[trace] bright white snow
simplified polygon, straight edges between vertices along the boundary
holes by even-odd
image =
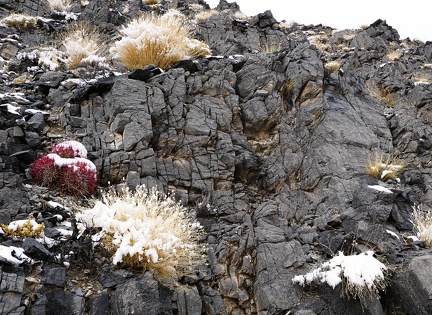
[[[334,288],[345,278],[350,283],[359,287],[366,287],[372,291],[375,286],[375,281],[385,280],[383,271],[387,270],[387,267],[374,257],[372,251],[367,251],[357,255],[346,256],[341,252],[336,256],[316,269],[304,275],[295,276],[292,280],[293,283],[298,283],[302,286],[309,284],[314,281],[319,281],[322,283],[326,283]]]

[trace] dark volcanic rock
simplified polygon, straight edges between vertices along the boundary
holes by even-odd
[[[412,239],[417,232],[412,216],[414,206],[423,205],[426,213],[432,204],[432,126],[432,86],[428,80],[432,58],[432,44],[400,39],[398,32],[381,19],[363,29],[335,32],[331,27],[319,25],[281,24],[267,11],[250,18],[239,17],[238,4],[221,0],[215,14],[197,24],[194,37],[208,43],[214,55],[209,58],[179,61],[172,69],[162,70],[151,65],[127,73],[113,61],[113,69],[81,68],[66,71],[61,65],[56,71],[45,70],[31,54],[38,38],[49,41],[51,47],[61,47],[55,36],[72,23],[61,13],[51,14],[46,1],[2,1],[0,5],[1,15],[16,11],[51,19],[39,19],[37,27],[17,32],[12,27],[0,30],[0,64],[6,69],[0,78],[0,223],[7,224],[14,220],[32,218],[45,223],[45,240],[1,238],[5,245],[22,247],[37,262],[24,268],[2,264],[0,313],[23,314],[276,314],[427,314],[431,312],[429,271],[431,258],[427,242]],[[209,265],[200,266],[198,272],[179,279],[179,287],[165,288],[154,279],[151,273],[111,266],[110,257],[105,257],[85,233],[78,238],[78,228],[72,235],[74,216],[81,206],[88,207],[91,200],[72,200],[47,189],[32,185],[31,163],[61,139],[74,139],[84,144],[97,168],[101,189],[110,184],[134,188],[141,184],[166,192],[171,191],[186,206],[197,210],[197,218],[205,227]],[[344,286],[313,285],[302,287],[292,283],[292,278],[315,269],[340,251],[347,255],[358,253],[372,249],[379,260],[387,265],[388,288],[375,299],[365,300],[364,310],[358,299],[349,299],[339,296]],[[154,6],[138,0],[119,1],[92,0],[76,2],[72,8],[79,21],[91,21],[100,30],[105,41],[111,43],[117,39],[119,27],[142,12],[163,13],[175,7],[191,19],[205,2],[200,0],[164,1]],[[372,175],[366,166],[380,156],[402,166],[395,176]]]

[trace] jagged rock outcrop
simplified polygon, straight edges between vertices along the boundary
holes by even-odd
[[[431,205],[431,129],[432,84],[418,79],[431,72],[432,44],[400,39],[396,30],[380,19],[364,29],[333,33],[331,28],[322,26],[282,25],[268,11],[246,20],[235,19],[229,12],[238,10],[237,5],[221,1],[217,9],[223,12],[197,24],[196,36],[209,44],[215,56],[192,62],[182,62],[167,71],[161,71],[153,66],[120,75],[110,74],[91,80],[79,71],[29,71],[26,59],[15,60],[18,52],[26,49],[24,40],[9,54],[2,54],[3,61],[25,73],[8,72],[3,75],[0,99],[0,224],[32,215],[45,223],[45,233],[61,239],[57,214],[68,222],[74,211],[60,205],[73,203],[42,187],[32,186],[29,165],[57,139],[68,138],[82,141],[98,169],[101,186],[124,183],[132,188],[142,184],[165,191],[173,191],[185,205],[196,208],[198,218],[205,227],[209,249],[208,262],[197,274],[180,280],[181,286],[174,289],[163,287],[148,273],[112,268],[109,259],[94,254],[90,243],[70,237],[61,247],[43,248],[32,239],[21,242],[1,237],[4,244],[23,247],[27,255],[38,262],[27,267],[2,265],[0,289],[2,314],[81,314],[340,314],[429,314],[432,308],[429,298],[432,279],[428,273],[432,257],[424,242],[412,242],[405,237],[415,234],[411,216],[415,204]],[[389,290],[380,294],[380,300],[369,300],[364,310],[358,300],[341,298],[338,290],[325,285],[305,288],[292,283],[292,277],[310,271],[339,251],[354,253],[372,249],[389,268]],[[125,0],[103,6],[107,1],[92,0],[86,7],[74,6],[81,19],[93,18],[109,38],[127,17],[121,14]],[[375,153],[395,156],[406,165],[399,180],[380,181],[367,174],[365,166]],[[20,8],[19,2],[6,2],[0,4],[3,11],[18,10],[45,16],[45,5],[38,2],[32,13]],[[189,14],[189,4],[206,4],[201,1],[172,1],[163,3],[161,10],[175,7]],[[140,1],[128,1],[131,16],[149,8]],[[329,70],[328,63],[336,60],[340,66],[336,71]],[[401,53],[400,58],[390,59],[388,53],[396,50]],[[0,34],[5,39],[13,31],[5,28]],[[61,30],[65,25],[51,22],[50,26]],[[15,79],[24,74],[29,79],[23,83]],[[388,191],[372,189],[379,184]]]

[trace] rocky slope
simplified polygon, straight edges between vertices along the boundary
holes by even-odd
[[[0,111],[0,224],[32,216],[45,223],[45,234],[63,241],[49,248],[30,238],[20,241],[2,237],[2,244],[21,247],[35,263],[1,264],[0,314],[334,314],[431,314],[432,308],[431,250],[421,241],[414,241],[409,237],[416,234],[412,221],[413,206],[421,204],[425,210],[432,203],[431,172],[432,43],[400,39],[397,31],[380,19],[361,29],[337,31],[321,25],[286,25],[275,20],[270,11],[245,19],[236,18],[237,4],[221,1],[215,14],[197,24],[195,37],[208,43],[213,53],[212,57],[195,61],[185,61],[164,72],[151,66],[141,71],[116,73],[119,69],[101,71],[84,69],[51,71],[37,66],[37,61],[22,55],[38,47],[54,45],[68,22],[63,15],[53,14],[44,0],[2,0],[0,6],[2,17],[16,11],[42,17],[35,28],[23,30],[0,27],[0,60],[5,69],[1,77]],[[198,219],[205,226],[209,248],[208,263],[196,275],[180,279],[181,286],[171,289],[159,285],[151,274],[113,267],[108,259],[93,250],[88,238],[62,237],[60,231],[73,221],[75,207],[86,203],[33,184],[29,168],[35,158],[61,139],[73,139],[84,143],[98,169],[101,187],[123,183],[132,188],[142,184],[165,191],[174,191],[184,204],[197,210]],[[340,251],[349,254],[358,253],[373,249],[377,258],[387,266],[388,289],[362,307],[359,300],[340,297],[340,285],[334,289],[325,284],[302,287],[292,283],[292,277],[311,271]],[[139,0],[115,1],[94,0],[73,6],[78,21],[91,20],[111,41],[116,29],[128,19],[152,8]],[[382,154],[405,166],[396,179],[381,180],[373,177],[366,171],[367,162]],[[203,1],[176,1],[162,2],[160,10],[175,8],[192,17],[197,4],[209,8]],[[59,213],[65,221],[55,221]]]

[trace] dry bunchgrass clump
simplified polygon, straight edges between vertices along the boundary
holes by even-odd
[[[103,195],[101,200],[96,202],[93,208],[81,212],[77,217],[89,227],[101,228],[101,244],[112,256],[113,265],[128,266],[152,271],[156,278],[163,280],[169,278],[174,279],[178,276],[188,274],[194,271],[194,267],[205,262],[204,256],[205,248],[199,241],[203,234],[203,230],[192,212],[181,205],[171,197],[160,193],[154,189],[149,192],[145,186],[138,186],[134,193],[127,188],[118,194],[112,189]]]
[[[415,230],[417,234],[418,239],[424,242],[428,247],[432,247],[432,213],[429,208],[424,210],[422,206],[413,206],[412,221]]]
[[[35,220],[31,219],[25,220],[19,220],[11,222],[9,225],[1,224],[1,228],[4,232],[3,236],[8,236],[15,237],[21,239],[28,237],[37,238],[41,236],[44,230],[44,223],[38,224]]]
[[[398,174],[403,170],[404,166],[401,162],[398,163],[395,158],[391,157],[385,159],[383,153],[379,154],[376,154],[373,159],[370,159],[367,161],[366,168],[367,173],[372,177],[383,181],[390,180],[394,180],[399,181]]]
[[[56,11],[62,12],[65,11],[69,11],[71,8],[72,4],[72,0],[47,0],[51,10]]]
[[[417,73],[413,75],[414,84],[417,85],[419,84],[428,85],[432,83],[432,75],[431,73],[423,72],[421,73]]]
[[[68,69],[73,69],[82,66],[90,65],[97,66],[104,66],[105,58],[100,56],[104,49],[104,45],[102,43],[101,36],[97,29],[89,24],[84,23],[80,23],[71,27],[66,33],[62,41],[63,49],[67,57],[65,60]]]
[[[36,17],[23,14],[17,14],[13,13],[3,18],[1,21],[3,23],[7,26],[16,28],[18,30],[24,30],[36,27],[38,18]]]
[[[386,55],[386,58],[390,61],[394,61],[398,60],[402,56],[402,52],[397,50],[391,50],[393,51],[389,51]]]
[[[211,55],[211,51],[205,43],[198,44],[199,41],[192,38],[192,34],[191,27],[186,23],[182,14],[171,11],[162,16],[152,15],[144,15],[133,20],[120,30],[122,37],[119,41],[115,42],[110,51],[129,69],[141,69],[148,65],[152,64],[163,69],[167,69],[177,62],[181,60],[199,57],[203,57]]]
[[[325,69],[330,73],[336,72],[340,70],[341,66],[341,65],[340,61],[328,61],[324,66]]]
[[[280,43],[273,43],[265,42],[260,45],[260,52],[264,54],[271,54],[280,51],[282,47],[282,44]]]
[[[230,13],[231,17],[237,20],[249,20],[250,18],[249,16],[244,13],[240,11],[235,11]]]
[[[215,10],[205,10],[203,11],[197,12],[194,17],[195,24],[196,23],[198,23],[203,22],[209,19],[210,17],[214,15],[219,14],[219,11]]]

